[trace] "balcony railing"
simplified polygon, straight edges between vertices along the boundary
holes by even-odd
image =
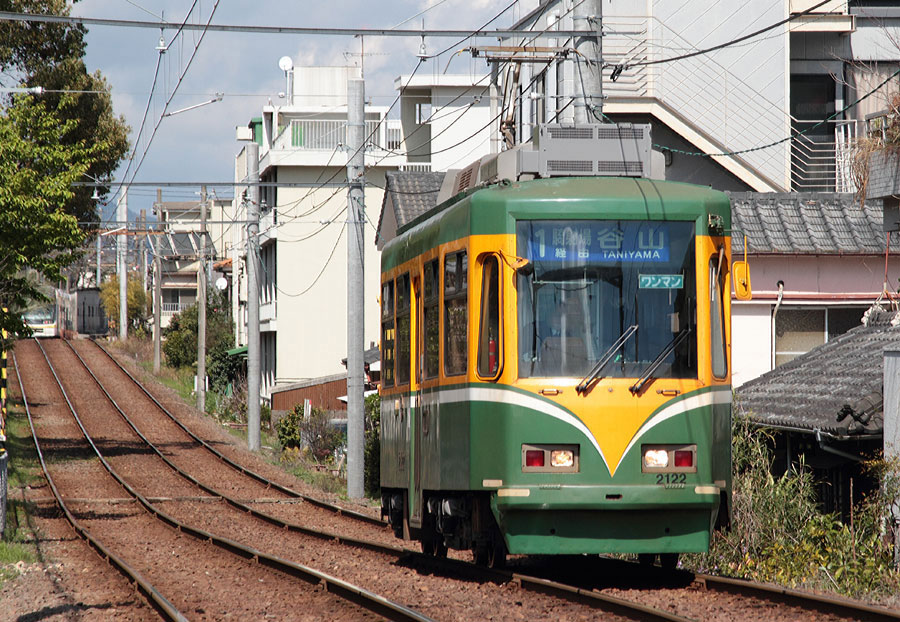
[[[812,132],[796,136],[791,142],[791,188],[795,191],[839,192],[856,192],[856,186],[851,173],[853,150],[859,135],[860,124],[854,120],[834,120],[817,128]]]
[[[290,145],[282,144],[286,141],[279,140],[281,149],[289,147],[302,149],[331,151],[336,149],[339,145],[346,145],[346,130],[347,124],[345,120],[338,120],[296,119],[291,121],[289,128]],[[385,124],[381,124],[376,120],[365,121],[365,136],[369,147],[383,149],[387,143],[385,139]]]
[[[162,302],[161,311],[163,315],[172,315],[180,312],[186,309],[195,303],[169,302]]]

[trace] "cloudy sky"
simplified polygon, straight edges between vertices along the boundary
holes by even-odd
[[[90,26],[86,59],[89,71],[100,70],[111,85],[115,112],[126,118],[136,150],[130,180],[137,162],[143,158],[135,182],[191,181],[216,182],[232,181],[234,156],[239,149],[233,129],[257,115],[270,98],[277,104],[279,91],[285,91],[285,78],[277,63],[281,56],[292,56],[295,65],[343,65],[360,63],[360,41],[348,36],[307,36],[210,32],[203,37],[195,30],[173,39],[176,29],[167,29],[163,35],[169,47],[156,74],[160,30],[102,26]],[[214,24],[306,27],[421,28],[448,29],[477,29],[512,3],[508,0],[348,0],[279,2],[274,0],[243,1],[219,0],[213,19]],[[73,16],[129,20],[206,23],[216,3],[212,0],[83,0],[73,5]],[[421,42],[418,38],[367,38],[365,42],[366,97],[379,105],[389,105],[395,97],[394,78],[413,71]],[[142,207],[149,214],[156,190],[136,187],[129,192],[129,213],[136,214]],[[506,27],[537,4],[537,0],[522,0],[491,24],[492,28]],[[449,72],[485,71],[484,63],[460,54],[454,59]],[[163,200],[190,200],[199,195],[199,188],[163,188]],[[212,99],[217,92],[225,94],[222,101],[161,119],[167,99],[169,113]],[[436,53],[456,42],[448,38],[428,38],[425,42],[428,53]],[[428,63],[419,71],[443,72],[450,54]],[[198,43],[197,51],[180,84],[177,83]],[[138,132],[146,108],[147,116],[139,140]],[[126,168],[122,166],[115,177],[121,181]],[[230,189],[219,189],[220,195],[230,195]],[[112,205],[103,214],[115,213]]]

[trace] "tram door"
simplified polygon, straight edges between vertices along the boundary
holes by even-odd
[[[411,401],[413,430],[410,436],[413,441],[413,474],[413,492],[410,511],[410,526],[420,528],[422,524],[422,508],[423,504],[422,493],[423,447],[424,443],[422,397],[421,391],[422,365],[420,330],[422,323],[422,303],[421,296],[422,283],[420,275],[413,275],[411,280],[413,308],[413,326],[410,337],[414,371],[411,381],[411,387],[412,397]]]

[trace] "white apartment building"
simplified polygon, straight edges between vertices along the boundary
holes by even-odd
[[[344,372],[341,360],[347,356],[347,330],[346,163],[349,155],[345,147],[348,79],[361,75],[358,67],[297,67],[290,69],[290,91],[283,105],[268,104],[249,125],[260,148],[260,181],[297,184],[261,187],[260,255],[262,264],[260,323],[261,337],[262,397],[270,400],[272,388]],[[365,303],[364,315],[366,344],[379,340],[379,309],[380,257],[376,248],[375,227],[382,202],[386,171],[408,168],[423,171],[483,155],[489,148],[486,131],[477,130],[488,125],[489,102],[476,99],[486,90],[469,77],[441,76],[432,83],[425,79],[397,80],[398,91],[409,85],[400,100],[398,119],[387,119],[388,107],[366,105],[366,164]],[[247,344],[246,228],[234,228],[232,246],[234,290],[232,298],[238,345]],[[236,188],[233,210],[240,221],[247,217],[242,187]],[[246,148],[236,158],[235,179],[238,184],[247,177]]]
[[[654,148],[664,156],[666,179],[701,184],[728,191],[759,193],[756,207],[743,205],[744,220],[759,212],[758,244],[749,239],[751,255],[756,245],[766,257],[753,279],[754,301],[734,303],[732,358],[737,385],[830,338],[837,319],[874,301],[881,292],[881,273],[873,276],[874,252],[863,239],[845,243],[844,248],[819,246],[820,230],[839,239],[852,229],[845,223],[860,219],[843,193],[856,192],[849,164],[856,139],[867,133],[867,121],[888,106],[890,94],[898,92],[898,78],[844,111],[900,68],[900,2],[877,0],[834,0],[816,8],[817,0],[649,0],[639,3],[617,0],[592,2],[593,17],[586,22],[595,30],[602,22],[602,93],[592,93],[596,116],[617,122],[651,122]],[[500,90],[516,92],[515,136],[528,140],[532,124],[546,122],[574,123],[573,93],[581,93],[584,77],[598,67],[573,51],[574,41],[562,39],[531,44],[558,47],[555,60],[523,63],[512,89],[501,80]],[[579,28],[574,0],[543,1],[516,26],[537,31]],[[803,205],[803,211],[780,210],[776,219],[767,194],[776,193],[779,205]],[[774,245],[766,228],[791,238],[791,244]],[[817,193],[804,199],[785,200],[783,193]],[[875,245],[884,252],[885,239],[876,231]],[[795,261],[798,251],[806,254],[805,262]],[[506,45],[523,45],[519,39],[506,41]],[[787,347],[791,356],[778,355]]]

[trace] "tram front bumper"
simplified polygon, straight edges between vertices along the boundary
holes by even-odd
[[[662,486],[619,486],[557,487],[541,486],[498,489],[492,500],[492,508],[511,554],[643,553],[704,552],[708,550],[710,534],[720,502],[720,489],[712,485],[697,486],[686,485],[682,488],[666,488]]]

